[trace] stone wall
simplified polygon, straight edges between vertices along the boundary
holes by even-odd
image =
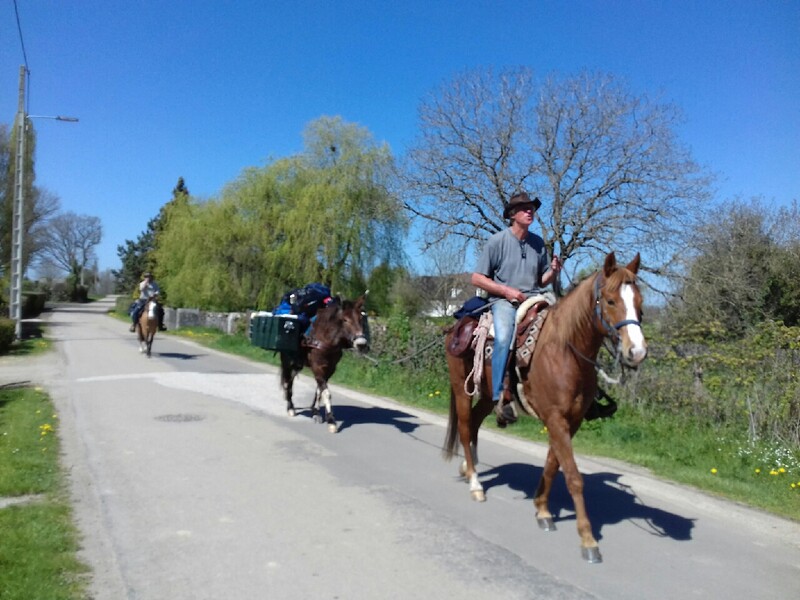
[[[177,329],[183,327],[189,327],[193,326],[215,328],[227,334],[233,334],[241,327],[246,326],[247,313],[230,313],[208,312],[197,309],[177,308],[165,307],[164,323],[168,329]],[[244,326],[239,324],[240,320],[245,320]]]

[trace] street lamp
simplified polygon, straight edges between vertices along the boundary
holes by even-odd
[[[79,118],[62,116],[26,115],[24,105],[24,97],[26,70],[25,66],[20,66],[20,74],[18,111],[16,121],[17,136],[16,141],[15,186],[15,199],[13,209],[12,248],[10,288],[10,318],[15,321],[15,337],[20,340],[22,336],[22,285],[24,272],[23,263],[24,213],[24,166],[26,127],[28,120],[34,118],[46,118],[69,122],[77,122]]]

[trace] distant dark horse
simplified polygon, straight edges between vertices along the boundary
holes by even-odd
[[[366,316],[363,312],[364,296],[354,302],[346,300],[342,302],[335,300],[318,311],[309,332],[303,339],[298,353],[281,352],[281,384],[284,389],[288,416],[295,416],[295,408],[292,400],[294,379],[304,366],[311,368],[317,385],[315,395],[311,408],[313,418],[318,422],[324,421],[317,405],[325,405],[325,420],[330,431],[334,433],[338,430],[331,406],[331,397],[327,382],[333,375],[345,349],[354,348],[362,352],[368,350],[368,341],[365,329]]]
[[[158,327],[158,308],[157,299],[154,295],[146,301],[141,311],[136,325],[136,329],[140,347],[140,352],[145,354],[149,359],[151,355],[152,344]]]
[[[547,428],[549,448],[541,479],[536,490],[534,500],[538,525],[546,531],[555,530],[553,518],[548,508],[548,498],[554,478],[561,467],[574,504],[583,557],[590,562],[601,562],[602,558],[590,524],[583,497],[583,480],[574,459],[572,441],[597,393],[596,358],[605,338],[610,338],[621,363],[634,368],[646,358],[647,348],[641,326],[641,296],[635,281],[640,262],[639,254],[624,268],[617,265],[614,253],[609,253],[601,270],[585,280],[550,309],[540,333],[528,368],[520,370],[517,389],[522,408],[532,416],[538,416]],[[457,438],[461,442],[465,459],[459,470],[469,483],[473,498],[480,501],[486,498],[476,473],[478,428],[493,409],[491,398],[491,366],[487,361],[476,404],[472,407],[472,399],[465,391],[465,380],[473,365],[474,351],[460,358],[446,353],[451,385],[451,399],[448,432],[443,450],[447,459],[453,458]],[[447,335],[446,344],[450,341],[451,332]]]

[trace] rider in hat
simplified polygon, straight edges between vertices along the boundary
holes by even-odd
[[[147,271],[142,274],[142,281],[138,284],[139,294],[139,298],[137,299],[131,312],[132,322],[130,329],[131,332],[135,332],[135,326],[148,299],[160,295],[160,288],[153,278],[152,273]],[[166,328],[163,323],[164,311],[160,303],[157,304],[157,312],[160,330],[165,332]]]
[[[471,279],[472,284],[488,293],[492,311],[494,327],[494,347],[492,357],[492,396],[498,423],[502,425],[516,421],[516,416],[510,405],[501,403],[505,375],[516,325],[515,321],[517,306],[529,297],[541,293],[543,288],[554,282],[563,265],[557,255],[549,258],[542,238],[529,231],[536,212],[541,205],[539,198],[531,199],[525,191],[514,193],[505,207],[503,217],[509,221],[509,227],[492,235],[486,243]]]

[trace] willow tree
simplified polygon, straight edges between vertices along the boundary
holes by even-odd
[[[535,219],[549,251],[559,253],[573,270],[594,262],[611,249],[628,258],[642,251],[645,270],[662,277],[648,279],[652,285],[675,273],[676,260],[709,195],[709,179],[675,134],[682,118],[677,107],[632,94],[625,85],[610,75],[585,73],[570,77],[553,77],[537,82],[526,68],[500,72],[478,70],[462,73],[421,102],[419,136],[408,152],[405,169],[406,208],[423,223],[427,247],[455,237],[478,246],[493,233],[507,226],[501,215],[511,195],[521,188],[541,198],[543,205]]]
[[[249,168],[223,189],[220,197],[204,203],[194,201],[171,212],[159,237],[156,252],[162,284],[169,290],[171,304],[223,310],[273,307],[286,290],[318,280],[331,286],[336,293],[352,296],[365,290],[357,285],[374,265],[388,258],[398,263],[402,258],[402,236],[405,226],[399,201],[388,191],[393,166],[391,153],[385,144],[376,144],[368,130],[335,117],[323,117],[309,124],[305,132],[303,153],[275,161],[262,168]]]

